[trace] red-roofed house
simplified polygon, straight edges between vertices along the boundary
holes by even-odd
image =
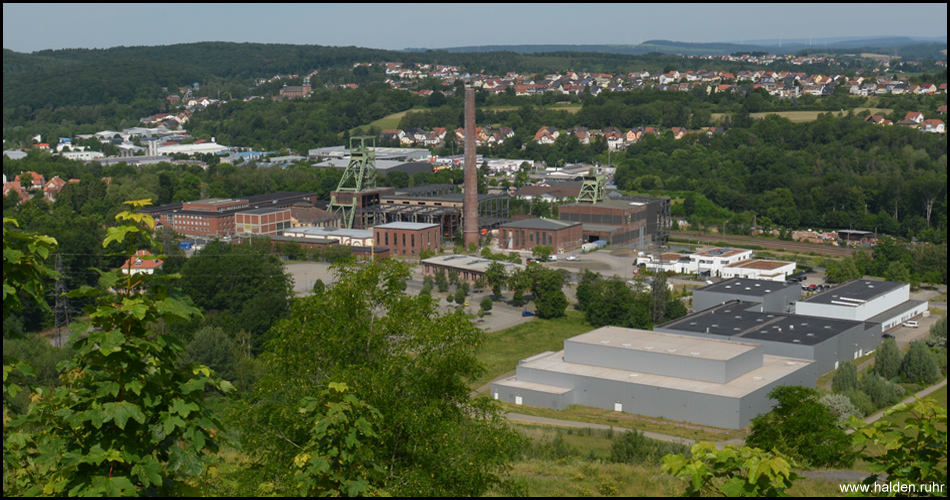
[[[153,258],[153,256],[148,250],[138,250],[133,258],[125,262],[122,266],[122,270],[123,274],[129,274],[133,275],[141,273],[152,275],[156,269],[160,269],[163,263],[162,260]]]
[[[31,171],[20,173],[15,179],[26,189],[32,191],[39,190],[43,188],[45,184],[45,179],[42,175]]]
[[[6,197],[11,191],[17,193],[19,199],[17,203],[22,203],[31,199],[31,195],[23,188],[19,181],[14,181],[8,182],[3,185],[3,196]]]
[[[923,121],[923,125],[920,130],[926,132],[942,134],[946,132],[945,124],[942,120],[936,119],[928,119]]]
[[[918,112],[908,112],[906,116],[905,115],[905,120],[909,120],[919,124],[923,123],[924,117],[922,113]]]
[[[43,189],[45,198],[51,202],[55,202],[57,194],[67,185],[67,181],[64,180],[57,175],[45,183]]]

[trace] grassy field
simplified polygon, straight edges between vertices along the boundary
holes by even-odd
[[[367,130],[371,127],[377,127],[381,130],[392,129],[398,128],[400,120],[409,112],[416,112],[425,111],[429,108],[414,108],[412,109],[395,113],[379,119],[360,127],[354,127],[350,132],[352,134],[359,128]],[[543,108],[559,111],[566,111],[572,113],[577,113],[583,106],[579,104],[558,104],[545,106]],[[482,108],[486,110],[503,111],[509,111],[519,109],[519,106],[492,106]]]
[[[669,497],[681,495],[685,489],[686,483],[664,473],[658,463],[645,462],[634,464],[609,462],[612,441],[621,434],[609,431],[585,429],[560,429],[539,425],[525,426],[517,425],[517,429],[529,439],[530,444],[521,458],[516,460],[509,476],[523,486],[529,496],[572,496],[576,497],[623,496]],[[787,492],[793,496],[828,496],[837,491],[837,482],[821,479],[801,479]]]
[[[359,128],[367,130],[371,127],[377,127],[381,130],[392,129],[398,128],[399,122],[407,113],[412,112],[423,111],[427,108],[414,108],[412,109],[392,114],[372,122],[361,127],[356,127],[350,130],[351,135]]]
[[[812,121],[816,120],[819,114],[829,113],[826,111],[783,111],[781,112],[770,112],[752,113],[751,116],[757,119],[773,114],[786,118],[795,123]],[[893,112],[893,109],[877,108],[854,108],[852,111],[856,114],[866,110],[873,114],[889,114]],[[725,114],[723,113],[713,113],[711,116],[713,122],[720,122]],[[840,112],[831,112],[836,116],[842,116],[846,113]]]
[[[547,351],[557,351],[563,349],[563,340],[593,329],[584,321],[582,312],[568,310],[565,317],[551,320],[537,318],[527,323],[489,334],[487,341],[478,354],[478,359],[486,365],[487,373],[472,383],[471,388],[476,389],[496,378],[515,369],[519,360]]]
[[[746,434],[742,431],[716,428],[658,418],[618,412],[596,408],[573,405],[564,410],[556,410],[499,402],[500,407],[506,411],[556,419],[592,423],[658,433],[698,441],[720,442],[736,439],[743,439]]]

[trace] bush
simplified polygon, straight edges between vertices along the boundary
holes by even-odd
[[[827,394],[820,398],[819,402],[828,408],[837,418],[839,424],[848,420],[853,415],[859,415],[860,411],[852,402],[848,396],[841,394]]]
[[[669,454],[683,454],[688,456],[689,447],[684,444],[664,442],[645,437],[642,431],[636,430],[630,430],[621,434],[618,438],[614,439],[611,445],[610,461],[619,463],[640,464],[646,463],[652,465],[659,464],[662,457]]]
[[[940,377],[940,370],[933,354],[924,342],[918,341],[910,343],[910,347],[901,364],[900,373],[903,382],[917,383],[929,385],[935,383]]]
[[[898,391],[894,388],[899,386],[891,383],[880,376],[875,374],[868,373],[863,378],[861,382],[861,391],[868,395],[878,409],[899,403],[899,398]],[[901,394],[903,390],[901,387]]]
[[[901,365],[901,356],[895,340],[892,338],[887,338],[879,348],[875,357],[875,363],[872,371],[886,380],[891,380],[899,374]]]
[[[836,419],[830,410],[818,401],[817,392],[813,389],[797,386],[780,386],[775,388],[767,395],[778,402],[771,412],[757,416],[752,421],[750,433],[746,441],[747,446],[767,450],[775,449],[816,467],[851,466],[855,460],[851,448],[849,436],[838,427]]]
[[[856,408],[860,412],[861,416],[867,416],[876,412],[878,408],[875,405],[869,396],[860,390],[855,390],[845,393],[845,394]]]
[[[834,392],[842,393],[856,390],[858,386],[857,370],[854,364],[848,361],[839,366],[835,372],[832,381],[832,388]]]

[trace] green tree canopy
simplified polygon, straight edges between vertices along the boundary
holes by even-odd
[[[250,245],[244,244],[234,245],[223,242],[213,241],[189,259],[182,269],[181,289],[204,311],[215,311],[229,315],[234,325],[233,330],[243,329],[251,333],[254,352],[260,353],[266,340],[266,333],[276,321],[288,314],[292,292],[291,282],[277,256],[257,251]],[[269,248],[269,242],[264,248]]]
[[[855,459],[850,447],[850,438],[837,425],[837,419],[828,409],[818,401],[817,390],[798,386],[778,386],[769,393],[769,397],[777,401],[771,412],[753,418],[749,436],[746,441],[747,445],[762,449],[776,449],[817,467],[850,466]]]
[[[248,454],[269,476],[277,479],[278,492],[290,491],[288,473],[300,448],[312,437],[311,425],[299,418],[298,405],[308,397],[318,397],[319,389],[331,380],[348,385],[356,398],[380,412],[379,445],[368,445],[385,472],[370,484],[396,495],[476,496],[500,484],[514,451],[520,447],[521,440],[489,399],[471,399],[468,383],[484,371],[474,354],[486,336],[462,313],[437,314],[434,301],[426,295],[408,296],[400,288],[410,274],[407,265],[389,259],[362,267],[343,266],[336,269],[336,282],[322,294],[305,297],[295,303],[291,315],[276,326],[265,357],[268,374],[261,380],[242,414],[242,441]]]
[[[924,384],[932,384],[938,380],[941,374],[934,355],[923,341],[915,341],[910,343],[910,347],[903,359],[900,368],[900,373],[902,381],[906,382]]]
[[[873,369],[874,373],[879,375],[885,379],[889,380],[897,376],[900,370],[901,364],[901,355],[894,338],[886,338],[875,354],[875,361]]]
[[[857,369],[851,361],[847,361],[842,363],[835,372],[832,379],[832,389],[836,392],[848,392],[856,389],[858,385]]]

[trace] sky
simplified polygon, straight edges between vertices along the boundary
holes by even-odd
[[[931,4],[886,3],[882,4],[791,4],[787,3],[743,4],[488,4],[410,3],[345,5],[341,4],[91,4],[3,4],[3,47],[19,52],[67,48],[105,48],[117,46],[166,45],[204,41],[220,41],[351,46],[397,50],[408,48],[439,48],[480,45],[555,44],[634,44],[653,39],[692,42],[738,42],[780,38],[814,39],[818,45],[824,37],[903,36],[934,37],[947,36],[947,3]]]

